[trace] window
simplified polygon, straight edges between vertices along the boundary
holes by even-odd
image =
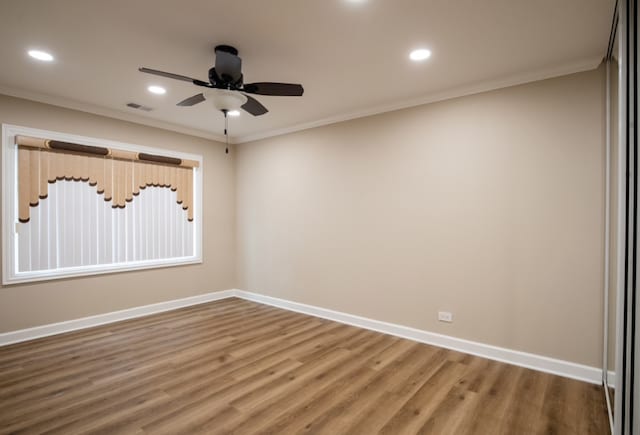
[[[157,267],[162,267],[202,262],[201,245],[202,157],[195,155],[3,124],[3,284]]]

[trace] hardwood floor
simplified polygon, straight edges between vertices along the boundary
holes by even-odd
[[[601,387],[493,361],[238,299],[225,300],[0,348],[0,433],[105,434],[253,433],[284,434],[322,433],[385,434],[608,434],[608,421]]]

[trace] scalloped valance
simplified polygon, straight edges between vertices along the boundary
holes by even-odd
[[[112,201],[112,208],[122,208],[136,196],[140,194],[140,190],[149,187],[169,188],[177,193],[177,201],[187,213],[187,219],[193,222],[193,169],[198,166],[198,162],[170,157],[78,144],[24,136],[15,136],[15,142],[18,147],[18,166],[19,222],[26,223],[30,218],[30,207],[37,207],[40,199],[48,198],[48,185],[60,180],[88,182],[89,186],[95,186],[97,193],[103,195],[105,201]]]

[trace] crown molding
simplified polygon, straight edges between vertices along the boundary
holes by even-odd
[[[497,79],[474,83],[389,104],[381,105],[362,110],[344,113],[318,120],[241,136],[230,138],[230,144],[241,144],[341,122],[441,101],[551,78],[596,69],[602,61],[602,56],[597,56],[566,64],[519,74],[507,76]],[[81,102],[70,99],[0,85],[0,94],[21,98],[117,119],[221,142],[225,142],[224,136],[206,131],[138,115],[132,113]]]
[[[172,131],[188,135],[199,137],[224,143],[225,139],[223,136],[202,130],[142,116],[134,113],[107,108],[62,97],[29,91],[27,90],[0,85],[0,94],[57,106],[65,108],[130,122],[143,125]]]
[[[507,76],[494,80],[484,81],[457,87],[441,92],[433,93],[416,98],[370,108],[365,110],[355,111],[289,127],[238,137],[233,143],[237,144],[246,143],[327,125],[384,113],[441,101],[480,93],[498,89],[591,70],[596,69],[602,61],[602,57],[598,56],[559,66],[552,67],[525,73]]]

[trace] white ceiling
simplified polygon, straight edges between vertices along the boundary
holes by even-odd
[[[244,82],[263,81],[300,82],[306,87],[304,97],[257,97],[271,112],[258,118],[244,113],[230,121],[230,132],[235,142],[239,142],[454,96],[594,68],[605,54],[614,0],[362,0],[358,2],[341,0],[0,0],[0,92],[208,137],[221,137],[224,118],[206,102],[193,107],[175,107],[176,103],[202,90],[188,83],[143,74],[137,71],[140,65],[204,79],[214,60],[213,46],[224,43],[235,46],[243,59]],[[57,59],[51,63],[40,63],[26,56],[26,50],[34,48],[49,50]],[[415,63],[408,60],[409,51],[420,46],[432,49],[433,55],[427,62]],[[158,83],[169,90],[164,96],[151,95],[145,87]],[[149,114],[124,107],[129,101],[154,107]]]

